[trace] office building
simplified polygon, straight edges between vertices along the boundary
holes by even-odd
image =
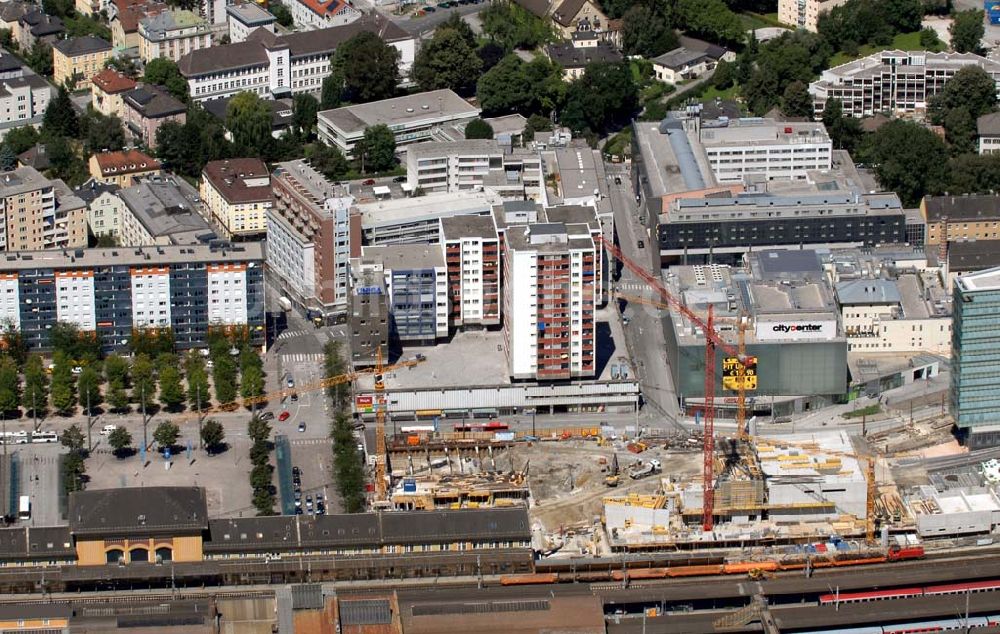
[[[0,79],[0,139],[10,130],[28,125],[38,128],[41,124],[46,110],[54,94],[53,89],[46,80],[30,71],[26,71],[19,76]]]
[[[193,51],[208,49],[212,46],[211,26],[204,18],[188,10],[171,10],[161,12],[155,15],[141,19],[138,26],[140,58],[146,63],[157,58],[166,58],[176,62]]]
[[[360,255],[360,216],[352,211],[353,198],[342,188],[333,184],[302,159],[278,164],[272,177],[274,205],[268,212],[268,270],[278,277],[278,285],[284,295],[305,311],[314,312],[325,319],[339,317],[346,313],[350,299],[350,258]]]
[[[452,193],[444,192],[422,196],[411,196],[354,202],[354,208],[359,212],[364,243],[372,246],[412,243],[435,243],[440,241],[440,218],[464,215],[490,215],[492,207],[504,201],[499,195],[489,191]]]
[[[815,114],[819,117],[829,99],[838,99],[842,103],[844,116],[864,117],[882,113],[902,114],[924,112],[931,98],[942,90],[945,84],[961,68],[972,65],[982,68],[996,81],[1000,82],[1000,62],[970,53],[911,51],[890,50],[876,53],[823,71],[819,80],[811,83],[809,89],[813,99]]]
[[[507,150],[494,140],[465,140],[463,141],[428,142],[409,147],[406,154],[407,186],[410,192],[419,190],[425,194],[444,192],[475,191],[489,190],[507,199],[541,199],[543,183],[542,161],[538,152],[520,148]]]
[[[361,17],[362,13],[349,2],[345,0],[289,0],[288,7],[292,15],[293,21],[296,27],[301,30],[307,31],[347,25]]]
[[[450,320],[451,328],[467,328],[473,326],[495,326],[500,324],[500,301],[501,293],[499,237],[492,216],[455,216],[441,219],[441,244],[447,269],[448,283],[448,297],[451,309]]]
[[[46,251],[12,254],[0,266],[6,296],[17,300],[0,304],[0,321],[7,320],[19,328],[30,350],[48,350],[50,329],[58,322],[69,322],[86,332],[97,332],[106,351],[126,351],[134,329],[171,327],[179,350],[207,346],[207,333],[211,327],[246,328],[254,345],[263,344],[264,310],[263,249],[258,242],[231,246],[199,246],[128,247]]]
[[[246,40],[251,31],[258,28],[262,28],[272,33],[275,32],[276,17],[254,2],[245,2],[240,4],[232,4],[225,7],[228,24],[228,32],[231,43],[239,43]]]
[[[124,107],[122,96],[136,87],[136,82],[127,76],[113,69],[107,68],[100,72],[91,79],[91,103],[96,110],[106,116],[116,116],[120,119],[124,119]]]
[[[384,361],[388,355],[389,347],[390,309],[383,272],[372,266],[363,267],[359,258],[352,260],[350,270],[352,278],[350,301],[350,312],[348,320],[350,331],[350,345],[352,365],[355,369],[377,365],[377,351],[381,349]]]
[[[1000,268],[992,268],[957,278],[953,286],[953,314],[950,401],[951,414],[970,449],[1000,445],[1000,393],[997,389],[997,369],[1000,365],[1000,329],[996,328],[1000,320]]]
[[[375,247],[363,247],[360,262],[361,270],[380,271],[383,275],[390,316],[389,336],[390,342],[405,345],[432,345],[438,340],[448,337],[448,278],[444,256],[438,246],[413,244]]]
[[[159,126],[168,121],[174,121],[182,125],[186,122],[187,106],[169,94],[159,86],[151,85],[139,85],[138,87],[123,94],[123,121],[128,132],[138,141],[151,150],[155,150],[157,142],[156,137]]]
[[[374,102],[321,111],[318,116],[318,135],[323,142],[337,148],[347,156],[352,158],[354,145],[363,138],[366,128],[380,124],[387,125],[395,134],[397,148],[434,139],[440,128],[459,123],[466,123],[480,114],[480,110],[449,89],[441,89]]]
[[[91,83],[91,78],[104,69],[105,62],[111,55],[112,45],[105,40],[92,36],[81,36],[57,41],[52,45],[53,55],[53,80],[56,85],[72,86],[76,89],[90,89]]]
[[[928,352],[936,354],[949,354],[951,346],[951,320],[950,299],[940,282],[937,272],[924,275],[914,273],[899,275],[894,279],[863,279],[841,282],[835,285],[836,300],[841,311],[841,320],[848,345],[848,351],[871,352]]]
[[[782,23],[797,28],[801,28],[814,33],[817,32],[817,21],[821,13],[826,12],[845,3],[848,0],[778,0],[778,20]]]
[[[594,377],[595,373],[595,315],[601,283],[600,249],[594,239],[602,231],[593,209],[588,207],[542,208],[532,203],[507,202],[494,209],[494,220],[501,237],[505,350],[508,358],[510,376],[515,379],[544,381]]]
[[[267,229],[267,210],[273,206],[273,196],[270,184],[270,173],[262,160],[255,158],[240,158],[212,161],[206,164],[203,170],[200,191],[204,205],[229,237],[246,237],[265,233]]]
[[[767,180],[804,180],[809,170],[829,170],[832,166],[832,143],[822,123],[795,123],[753,118],[724,121],[694,121],[700,124],[698,140],[719,183],[740,182],[750,175],[760,175]]]
[[[128,187],[134,184],[138,180],[147,176],[159,174],[162,165],[156,159],[136,149],[118,151],[104,152],[91,155],[89,162],[89,168],[90,176],[100,182],[116,185],[120,187]]]
[[[123,246],[146,246],[197,245],[204,244],[216,238],[212,228],[199,212],[200,198],[197,191],[182,178],[170,176],[164,178],[156,177],[148,178],[118,192],[118,196],[123,202],[119,242]]]
[[[181,74],[188,80],[190,98],[198,102],[232,96],[243,91],[254,92],[263,98],[272,99],[303,93],[319,96],[323,79],[330,74],[330,59],[339,45],[361,32],[373,32],[400,52],[400,74],[406,77],[415,57],[415,40],[411,35],[380,14],[363,17],[347,25],[317,30],[276,35],[265,29],[258,28],[249,33],[244,41],[206,50],[195,50],[181,58],[178,64]]]
[[[87,243],[86,205],[60,180],[49,180],[32,167],[22,167],[0,174],[0,209],[3,213],[3,222],[0,228],[0,250],[15,251],[85,247]]]

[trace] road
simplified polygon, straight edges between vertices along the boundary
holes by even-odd
[[[453,12],[464,16],[477,13],[488,5],[480,0],[480,3],[463,5],[446,9],[436,8],[436,3],[428,3],[422,6],[433,6],[436,10],[421,17],[401,16],[382,11],[383,14],[409,33],[417,37],[427,37],[439,25],[448,19]]]

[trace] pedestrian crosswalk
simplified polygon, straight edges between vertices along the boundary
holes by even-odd
[[[297,445],[301,446],[310,445],[328,445],[332,443],[332,440],[328,438],[322,438],[320,439],[293,439],[288,442],[292,445]]]
[[[283,364],[290,363],[299,363],[320,361],[324,358],[322,353],[299,353],[297,354],[284,354],[280,355]]]
[[[276,340],[285,340],[290,339],[309,334],[309,330],[293,330],[291,331],[286,331],[281,333],[277,336]]]

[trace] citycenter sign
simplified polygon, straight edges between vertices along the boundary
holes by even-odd
[[[835,320],[811,320],[800,322],[787,321],[769,322],[758,321],[755,328],[755,333],[757,341],[802,340],[820,340],[836,338],[837,332],[837,324]]]

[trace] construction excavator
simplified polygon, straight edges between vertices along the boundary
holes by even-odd
[[[610,488],[613,488],[618,486],[620,482],[620,469],[617,457],[614,453],[608,474],[605,478],[605,485]]]

